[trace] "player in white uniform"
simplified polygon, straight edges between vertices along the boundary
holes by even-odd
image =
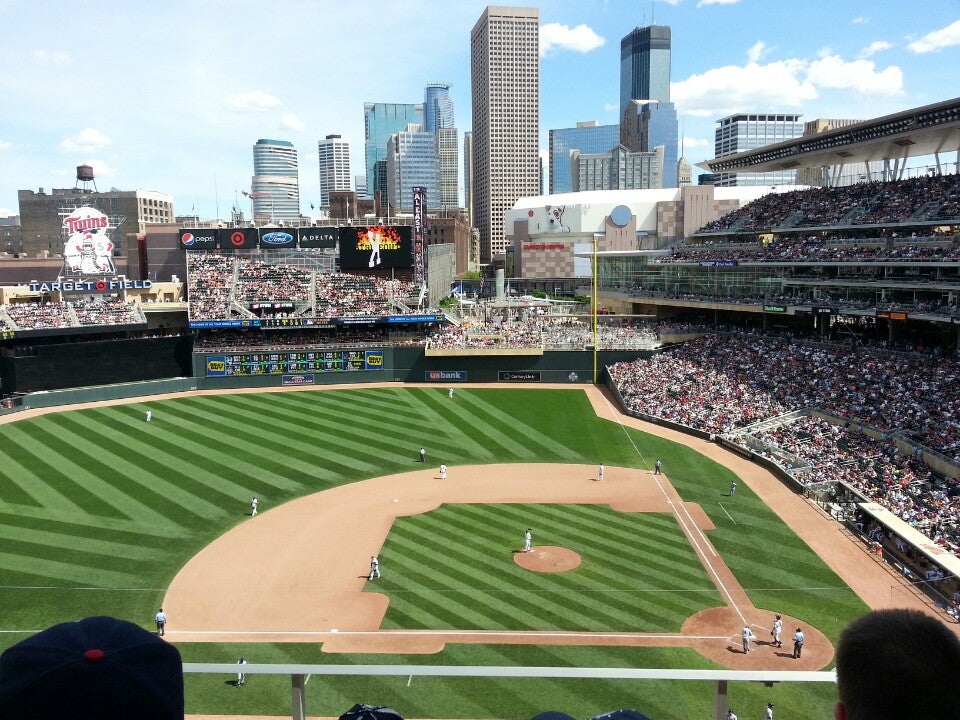
[[[454,389],[452,388],[450,388],[448,392],[448,397],[451,399],[453,399],[454,395]]]
[[[782,647],[781,635],[782,631],[783,623],[780,613],[776,615],[772,630],[773,642],[776,647]]]
[[[379,566],[379,561],[377,556],[371,556],[370,563],[370,572],[368,578],[370,580],[381,577]]]
[[[532,534],[531,529],[528,528],[524,533],[524,548],[523,552],[531,552]]]
[[[152,420],[152,410],[148,410],[147,412],[146,410],[146,422],[151,422]]]
[[[250,502],[251,510],[251,517],[257,516],[258,510],[258,500],[255,496]]]
[[[742,630],[742,643],[744,655],[750,652],[750,641],[755,638],[754,634],[748,625],[745,625]]]
[[[605,470],[603,462],[599,465],[597,479],[599,481],[603,481],[604,479],[604,474]]]
[[[245,674],[242,667],[237,674],[236,687],[242,686],[245,682]],[[238,661],[238,665],[242,666],[248,663],[242,656]]]
[[[440,473],[440,478],[441,480],[445,480],[447,476],[447,467],[445,464],[441,464],[439,469]]]

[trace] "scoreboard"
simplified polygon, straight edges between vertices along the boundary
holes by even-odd
[[[231,353],[205,356],[206,377],[268,375],[291,375],[295,374],[349,371],[375,371],[383,369],[383,350],[354,350],[323,350],[262,353]]]

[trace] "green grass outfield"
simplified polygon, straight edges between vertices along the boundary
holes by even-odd
[[[460,389],[451,402],[444,388],[388,388],[193,397],[56,413],[0,426],[0,646],[6,647],[32,631],[90,615],[109,614],[149,626],[166,587],[181,566],[210,541],[246,518],[250,496],[259,496],[263,512],[299,496],[368,477],[419,469],[415,450],[425,445],[429,462],[449,464],[549,462],[650,468],[657,457],[684,501],[699,503],[717,526],[708,536],[757,607],[775,608],[817,627],[835,641],[841,627],[868,608],[743,483],[733,499],[724,497],[731,475],[726,469],[682,446],[596,418],[584,393],[574,390]],[[385,625],[395,627],[619,629],[676,631],[689,613],[720,601],[670,516],[622,514],[598,506],[449,506],[396,524],[381,555],[386,578],[376,589],[392,595]],[[528,718],[544,709],[558,709],[580,718],[631,706],[658,720],[709,717],[713,686],[704,683],[495,679],[315,678],[307,685],[309,713],[337,716],[357,701],[392,706],[406,717],[475,718]],[[541,665],[680,668],[717,667],[689,649],[498,646],[451,646],[435,656],[324,655],[315,644],[189,644],[178,645],[187,662],[233,662],[242,654],[252,662]],[[476,554],[483,533],[518,544],[517,528],[528,524],[522,515],[558,533],[577,532],[591,537],[590,560],[568,578],[510,575]],[[233,688],[228,677],[187,676],[188,713],[288,714],[290,694],[287,679],[249,676],[246,688]],[[829,718],[835,692],[825,684],[763,686],[735,684],[730,699],[741,717],[758,715],[769,700],[788,718]],[[432,562],[421,553],[431,542],[443,541],[447,562]],[[153,409],[153,423],[144,423],[145,409]]]

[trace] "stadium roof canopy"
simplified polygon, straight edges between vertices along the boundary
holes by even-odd
[[[747,151],[705,161],[697,166],[715,173],[762,172],[844,165],[856,163],[881,162],[885,167],[903,165],[908,157],[938,155],[947,152],[956,152],[960,164],[960,97],[949,100],[865,121],[814,135],[805,136]]]

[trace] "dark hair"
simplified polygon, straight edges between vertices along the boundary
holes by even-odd
[[[957,679],[960,675],[960,639],[940,621],[918,610],[892,609],[871,612],[850,623],[841,633],[837,648],[836,668],[839,699],[846,708],[848,720],[903,720],[907,718],[960,718],[960,693],[957,689]]]

